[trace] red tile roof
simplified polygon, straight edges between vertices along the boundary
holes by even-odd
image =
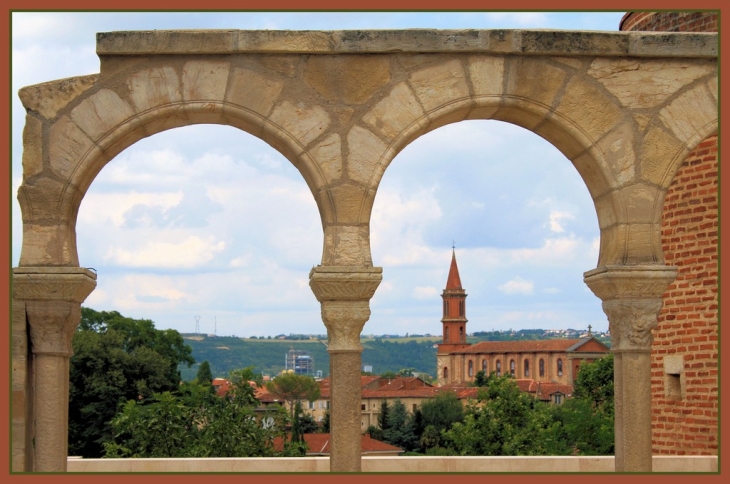
[[[552,339],[550,340],[504,341],[483,341],[472,345],[466,348],[452,352],[455,354],[480,354],[503,353],[554,352],[574,351],[583,345],[578,343],[586,343],[592,340],[586,339]],[[608,347],[605,351],[608,352]]]
[[[329,455],[330,451],[330,433],[316,433],[314,434],[304,434],[304,439],[308,446],[307,455]],[[361,436],[361,449],[363,455],[375,453],[390,453],[396,455],[404,451],[402,449],[393,445],[373,439],[367,434]],[[275,450],[280,451],[283,449],[283,439],[280,437],[276,437],[273,442]]]

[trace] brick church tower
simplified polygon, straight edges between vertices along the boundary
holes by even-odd
[[[442,338],[442,343],[438,345],[437,360],[438,384],[447,384],[453,381],[459,381],[459,376],[454,372],[461,372],[459,368],[449,368],[449,353],[469,346],[466,340],[466,323],[467,323],[465,302],[467,295],[462,286],[454,251],[452,251],[452,259],[445,289],[442,294],[443,304],[443,317],[441,321],[443,329]]]
[[[680,166],[666,195],[662,213],[662,243],[666,264],[678,267],[678,278],[667,288],[652,347],[652,437],[653,454],[695,455],[717,454],[718,445],[718,264],[718,138],[716,134],[700,141]],[[694,12],[628,12],[621,21],[620,30],[627,31],[713,32],[718,32],[718,11],[698,11]]]

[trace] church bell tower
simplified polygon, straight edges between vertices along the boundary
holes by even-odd
[[[466,326],[467,322],[465,300],[467,295],[462,286],[455,256],[455,250],[453,250],[451,264],[446,285],[441,297],[443,301],[442,334],[442,342],[438,345],[437,358],[438,384],[447,384],[459,377],[454,372],[459,370],[451,362],[450,353],[469,346],[466,339]]]

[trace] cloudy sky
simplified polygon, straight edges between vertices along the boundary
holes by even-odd
[[[117,310],[130,317],[152,319],[158,327],[193,333],[197,319],[201,332],[241,336],[299,333],[325,334],[316,300],[308,285],[308,270],[321,261],[322,231],[316,205],[298,171],[276,150],[248,134],[229,127],[204,125],[169,130],[138,142],[111,161],[93,183],[81,205],[77,228],[80,264],[98,271],[98,286],[84,304],[98,310]],[[377,193],[371,224],[373,262],[383,268],[383,281],[371,302],[372,315],[363,334],[440,333],[441,293],[447,278],[453,242],[467,299],[468,332],[532,328],[608,329],[599,301],[582,282],[582,272],[596,267],[599,234],[594,207],[585,186],[570,162],[546,141],[519,127],[495,121],[468,121],[442,127],[409,144],[392,162]],[[623,13],[229,13],[12,13],[12,89],[60,78],[96,73],[95,33],[101,31],[166,29],[543,28],[616,31]],[[13,194],[22,177],[21,154],[24,111],[16,95],[12,105]],[[18,263],[22,238],[19,205],[12,199],[12,264]]]

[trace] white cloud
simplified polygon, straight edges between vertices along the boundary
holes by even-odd
[[[167,192],[141,192],[134,191],[123,193],[116,192],[100,193],[93,190],[85,196],[79,211],[78,223],[92,225],[109,224],[117,228],[122,227],[126,221],[125,216],[135,206],[158,207],[164,211],[179,205],[183,198],[183,191]]]
[[[189,268],[198,267],[212,260],[216,254],[224,250],[226,246],[226,242],[218,241],[213,237],[202,238],[195,236],[191,236],[180,242],[166,242],[156,241],[148,242],[136,250],[131,250],[115,246],[110,247],[106,257],[119,266],[133,267],[158,268]]]
[[[412,292],[412,296],[416,299],[430,299],[438,297],[439,291],[435,287],[431,286],[416,286]]]
[[[565,229],[561,223],[561,219],[574,219],[575,217],[572,213],[565,211],[561,211],[553,210],[550,212],[549,219],[550,229],[552,232],[561,233],[565,231]]]
[[[533,294],[534,284],[532,281],[528,281],[518,276],[513,279],[505,283],[498,286],[498,289],[505,294],[508,295],[518,294],[529,295]]]

